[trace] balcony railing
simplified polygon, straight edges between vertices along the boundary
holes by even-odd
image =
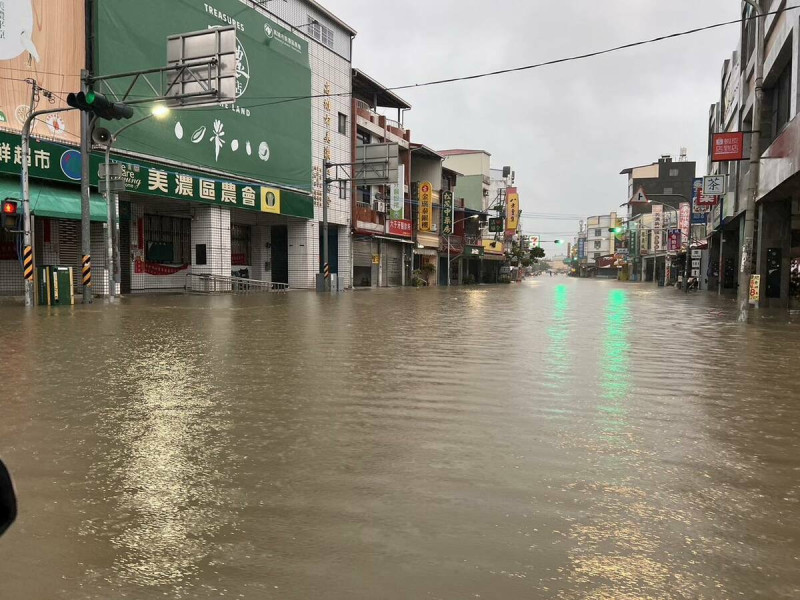
[[[365,111],[373,112],[369,104],[359,99],[355,99],[354,101],[356,109],[361,109]]]

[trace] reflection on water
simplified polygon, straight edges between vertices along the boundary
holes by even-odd
[[[359,292],[330,297],[301,293],[240,298],[168,297],[126,299],[120,306],[71,307],[23,317],[2,306],[0,344],[20,367],[6,373],[2,386],[0,452],[16,475],[22,509],[19,522],[0,542],[2,598],[85,600],[179,598],[383,598],[702,599],[800,598],[800,405],[798,326],[768,314],[745,329],[736,322],[735,304],[704,294],[687,295],[643,285],[547,278],[508,286]],[[733,349],[746,346],[751,360],[742,363]]]

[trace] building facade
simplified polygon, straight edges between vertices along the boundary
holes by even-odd
[[[241,278],[285,284],[297,288],[313,288],[319,262],[323,159],[351,163],[350,55],[354,30],[312,0],[291,0],[262,7],[231,0],[189,1],[187,6],[166,6],[151,0],[134,4],[113,0],[98,5],[88,65],[96,76],[162,67],[168,35],[234,25],[237,35],[237,73],[235,102],[192,110],[172,110],[164,120],[149,119],[127,129],[115,142],[111,160],[122,165],[125,189],[118,194],[119,254],[115,257],[118,292],[126,293],[183,290],[194,277]],[[80,178],[77,127],[66,115],[34,130],[33,152],[40,157],[32,176],[35,263],[74,266],[76,288],[80,290],[80,200],[76,184]],[[350,285],[350,200],[338,193],[331,194],[329,209],[332,272],[341,275],[344,285]],[[92,156],[93,227],[92,238],[93,292],[107,293],[107,262],[104,247],[105,200],[96,191],[99,153]],[[37,65],[37,70],[78,72],[87,62],[87,57],[73,48],[85,48],[84,21],[50,22],[59,11],[43,12],[43,45],[59,43],[53,28],[73,27],[65,50],[74,64]],[[132,81],[119,80],[98,86],[106,95],[120,95]],[[152,97],[153,91],[140,82],[129,89],[133,98]],[[0,273],[16,269],[13,259],[0,260]],[[19,139],[12,127],[5,142],[13,148]],[[0,165],[0,171],[15,176],[14,164]],[[0,284],[1,293],[16,293],[17,289]],[[7,238],[3,240],[4,256],[12,254]],[[113,130],[124,125],[100,122]],[[59,79],[55,89],[62,90],[66,84]],[[80,81],[68,82],[77,92]]]
[[[800,23],[797,18],[797,10],[787,10],[800,4],[797,0],[760,0],[760,7],[769,15],[764,18],[765,38],[764,71],[764,104],[761,121],[760,174],[757,198],[753,272],[760,275],[760,305],[786,308],[800,304],[800,195],[797,191],[800,180],[800,119],[798,115],[798,69],[800,65]],[[741,261],[749,170],[750,134],[744,133],[744,160],[713,162],[711,143],[709,149],[708,173],[727,175],[727,189],[709,216],[710,256],[707,271],[712,288],[721,293],[735,293],[738,286],[738,272]],[[709,140],[713,133],[753,131],[754,113],[757,27],[752,6],[741,2],[743,20],[741,42],[723,65],[719,97],[709,111]]]

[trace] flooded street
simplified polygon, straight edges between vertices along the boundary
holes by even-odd
[[[16,478],[21,518],[0,541],[0,598],[34,600],[131,598],[428,599],[789,599],[800,595],[800,323],[764,313],[748,328],[736,323],[734,302],[709,294],[686,294],[653,286],[555,277],[509,286],[383,290],[326,297],[304,292],[246,297],[129,297],[120,304],[32,311],[0,306],[5,373],[0,384],[0,454]]]

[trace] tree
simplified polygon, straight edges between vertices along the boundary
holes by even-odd
[[[536,246],[530,250],[530,258],[533,263],[537,263],[539,259],[543,259],[545,256],[545,252],[543,248]]]

